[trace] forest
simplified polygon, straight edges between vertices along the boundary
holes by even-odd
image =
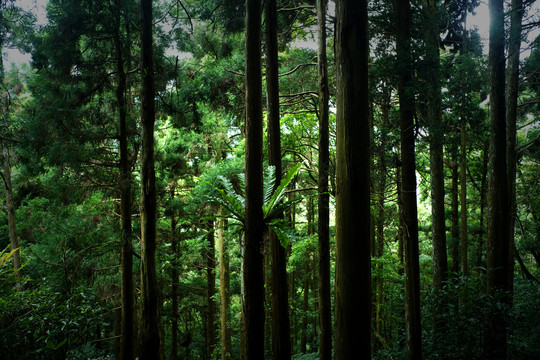
[[[456,359],[540,359],[540,10],[535,0],[117,0],[33,0],[34,7],[23,6],[23,0],[0,0],[0,339],[1,359],[245,360]],[[471,20],[478,12],[490,19],[489,38]],[[9,63],[6,53],[16,50],[30,58],[27,62]],[[46,20],[38,21],[38,8],[46,10]]]

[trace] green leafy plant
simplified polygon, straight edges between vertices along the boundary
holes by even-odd
[[[301,164],[297,164],[290,169],[282,179],[278,187],[274,190],[276,179],[275,166],[268,166],[264,173],[263,182],[263,212],[266,226],[274,231],[283,247],[287,247],[289,243],[295,236],[294,231],[283,217],[285,211],[301,201],[301,198],[296,198],[284,200],[286,189],[291,182],[300,170]],[[238,178],[240,182],[240,194],[235,188],[232,182],[224,176],[218,177],[223,188],[212,186],[217,192],[219,196],[207,196],[211,201],[220,205],[228,212],[229,225],[238,225],[243,231],[244,225],[244,220],[245,198],[243,192],[245,181],[243,174],[239,174]]]

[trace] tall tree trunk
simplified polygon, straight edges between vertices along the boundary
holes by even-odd
[[[171,279],[172,283],[171,294],[172,310],[171,315],[172,319],[171,334],[171,351],[170,360],[178,360],[178,322],[179,318],[178,309],[178,296],[179,276],[177,268],[178,264],[176,260],[179,258],[178,249],[178,242],[176,234],[176,228],[177,224],[174,210],[171,215],[171,251],[173,255],[173,259],[171,273]],[[176,183],[171,188],[171,200],[174,198]]]
[[[269,165],[275,166],[275,189],[280,184],[282,171],[281,160],[280,113],[279,94],[279,75],[277,29],[277,9],[276,0],[265,0],[265,14],[266,18],[265,25],[266,65],[266,79],[268,111],[268,155]],[[289,312],[285,248],[281,244],[274,231],[270,230],[269,234],[271,257],[272,325],[272,353],[274,359],[290,359],[291,355]]]
[[[207,303],[206,347],[207,359],[212,359],[212,354],[216,344],[216,323],[215,319],[216,315],[216,306],[214,297],[215,293],[215,245],[214,226],[214,222],[211,220],[208,224],[208,228],[209,232],[207,236]]]
[[[504,16],[503,0],[489,0],[489,6],[491,19],[489,43],[490,97],[490,125],[491,129],[489,161],[487,235],[487,286],[488,294],[493,295],[500,291],[504,292],[508,291],[508,275],[509,223],[510,217],[506,157],[505,80],[505,51]],[[485,346],[485,359],[505,359],[507,354],[507,330],[503,310],[499,307],[493,306],[487,322]]]
[[[218,230],[219,254],[219,265],[220,287],[221,311],[221,336],[222,360],[229,360],[232,352],[231,341],[231,332],[228,323],[228,319],[230,303],[230,282],[229,259],[227,242],[224,234],[225,220],[221,218]]]
[[[317,5],[318,31],[318,82],[319,104],[319,161],[318,166],[319,170],[318,185],[318,252],[319,260],[318,267],[319,275],[318,279],[319,299],[318,303],[319,325],[319,360],[332,360],[332,340],[331,307],[330,264],[329,225],[329,192],[328,182],[329,172],[329,107],[328,70],[326,48],[326,22],[327,0],[318,0]]]
[[[19,248],[19,245],[16,227],[15,202],[14,201],[12,183],[10,154],[8,146],[4,145],[2,150],[3,154],[3,176],[6,199],[6,205],[8,220],[8,228],[10,243],[10,247],[11,251]],[[17,290],[20,291],[24,290],[22,282],[21,259],[19,249],[12,254],[13,266],[17,282]]]
[[[371,309],[370,260],[370,156],[369,141],[368,64],[367,0],[344,0],[336,3],[336,17],[337,21],[335,42],[337,74],[337,105],[336,122],[337,126],[336,147],[337,166],[336,173],[336,244],[335,319],[335,359],[369,358],[371,354]]]
[[[450,168],[451,172],[452,187],[451,194],[451,253],[452,259],[451,272],[454,274],[458,274],[460,261],[459,254],[459,203],[458,188],[459,178],[457,160],[458,162],[457,145],[453,144],[451,149],[452,155]]]
[[[426,0],[425,8],[426,22],[425,34],[426,48],[426,54],[425,65],[427,69],[428,81],[428,117],[430,137],[430,164],[431,188],[433,259],[433,284],[435,289],[441,289],[447,277],[448,266],[446,244],[446,232],[444,202],[445,197],[444,184],[443,146],[444,136],[442,125],[440,68],[439,39],[439,22],[437,0]]]
[[[263,142],[262,115],[261,41],[261,0],[246,0],[246,94],[246,146],[245,213],[245,233],[243,271],[244,293],[243,314],[245,331],[244,356],[248,359],[260,360],[264,358],[264,283],[262,246],[264,229],[264,222],[262,209],[263,201],[263,193],[262,189],[263,177],[262,162],[263,158],[262,149]]]
[[[467,153],[466,130],[466,123],[463,118],[461,126],[461,141],[460,148],[461,152],[460,157],[460,238],[461,260],[461,266],[463,276],[468,276],[468,243],[467,220]]]
[[[514,233],[516,213],[516,146],[516,132],[519,74],[519,62],[521,42],[522,21],[523,13],[523,0],[512,0],[511,15],[510,35],[508,48],[509,54],[508,60],[506,102],[507,153],[506,157],[508,176],[510,211],[509,227],[508,272],[508,289],[513,289],[514,259]]]
[[[489,154],[488,147],[488,143],[486,142],[483,153],[482,175],[480,191],[480,223],[479,240],[477,252],[476,264],[479,271],[484,271],[481,269],[486,267],[483,257],[485,222],[486,194],[487,183],[487,179]]]
[[[403,218],[403,202],[402,195],[401,178],[402,180],[401,171],[401,164],[397,164],[396,169],[396,173],[395,177],[397,194],[398,220],[398,232],[397,236],[398,246],[398,255],[399,263],[401,267],[398,271],[401,274],[403,274],[404,266],[404,246],[403,244],[404,240],[405,226]]]
[[[307,351],[307,333],[309,302],[310,276],[308,263],[306,261],[306,265],[304,268],[303,296],[302,315],[301,333],[300,348],[300,352],[305,354]]]
[[[141,0],[142,31],[141,35],[142,53],[142,83],[141,106],[142,140],[141,189],[141,279],[141,351],[140,356],[141,360],[151,360],[160,359],[159,313],[159,291],[157,286],[155,257],[156,245],[156,222],[157,218],[156,205],[156,195],[154,157],[154,145],[155,99],[152,32],[152,0]]]
[[[128,139],[127,128],[127,116],[126,95],[127,81],[126,74],[124,70],[124,61],[123,50],[120,32],[121,24],[121,13],[122,7],[120,1],[117,0],[115,10],[115,38],[114,38],[116,54],[117,79],[116,98],[118,110],[119,132],[119,145],[120,159],[119,163],[120,177],[119,181],[121,209],[121,241],[122,247],[121,254],[122,258],[121,277],[121,298],[122,306],[121,335],[122,333],[121,344],[120,359],[125,360],[130,360],[134,358],[134,317],[133,264],[132,231],[131,214],[132,206],[131,173],[129,161]]]
[[[380,144],[379,174],[377,188],[377,213],[375,225],[376,242],[374,256],[380,259],[383,256],[384,250],[385,204],[387,171],[386,156],[387,130],[387,126],[389,119],[391,93],[389,89],[383,94],[382,102],[380,131],[381,135]],[[384,284],[383,273],[383,261],[377,262],[377,273],[375,289],[376,289],[375,308],[375,327],[377,339],[383,339],[382,334],[382,321],[383,299]],[[382,344],[378,340],[373,350],[378,350]]]
[[[399,66],[399,73],[398,88],[400,112],[401,146],[402,174],[402,181],[403,217],[405,225],[405,291],[406,335],[407,342],[406,347],[406,359],[411,360],[422,360],[420,304],[418,225],[416,195],[415,133],[414,116],[414,95],[411,87],[413,74],[411,48],[411,14],[409,0],[393,0],[396,22],[396,28],[397,54]]]

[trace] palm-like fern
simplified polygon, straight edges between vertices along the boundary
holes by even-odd
[[[287,247],[290,241],[295,235],[294,231],[285,220],[283,216],[284,212],[291,207],[301,201],[301,198],[296,198],[284,201],[285,192],[287,187],[299,171],[301,165],[297,164],[288,171],[286,175],[281,181],[278,187],[274,191],[276,177],[274,166],[269,166],[264,173],[263,184],[263,213],[266,226],[274,230],[283,247]],[[219,179],[223,188],[212,187],[218,192],[219,196],[209,196],[210,201],[218,204],[227,210],[230,224],[240,226],[243,231],[244,225],[245,197],[237,192],[230,180],[220,175]],[[242,186],[244,181],[243,174],[239,174],[239,178]],[[242,192],[245,187],[241,186]]]

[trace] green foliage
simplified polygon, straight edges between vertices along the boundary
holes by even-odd
[[[281,181],[279,186],[274,190],[276,176],[274,167],[270,166],[264,171],[263,188],[263,212],[266,226],[274,230],[282,246],[286,248],[291,240],[294,236],[294,230],[290,228],[289,224],[282,218],[285,211],[301,201],[299,198],[283,201],[285,191],[300,169],[301,164],[297,164],[290,169]],[[229,219],[232,225],[238,225],[243,231],[244,221],[245,199],[243,193],[244,188],[243,184],[244,180],[243,173],[237,176],[240,181],[240,194],[235,188],[230,180],[222,176],[218,176],[223,188],[214,187],[220,196],[208,196],[209,200],[223,207],[229,214]]]
[[[107,326],[103,315],[107,310],[101,307],[92,290],[86,287],[77,287],[70,295],[54,292],[44,284],[39,289],[11,293],[0,298],[0,351],[5,359],[17,359],[54,358],[65,352],[68,346],[73,351],[81,346],[88,348],[89,341],[95,335],[96,327]]]

